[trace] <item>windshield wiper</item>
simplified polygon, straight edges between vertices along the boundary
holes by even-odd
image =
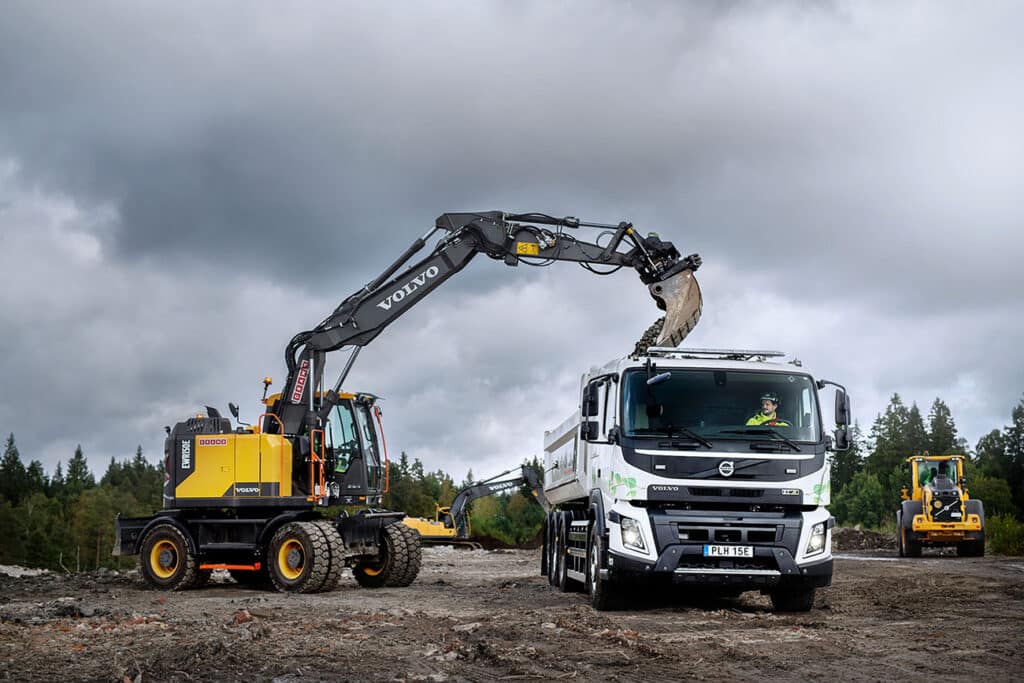
[[[691,439],[710,449],[713,448],[713,444],[708,440],[688,427],[678,427],[670,426],[664,430],[663,430],[670,439],[675,432]]]
[[[718,433],[727,434],[760,434],[773,436],[779,442],[784,443],[798,453],[801,449],[797,444],[773,428],[759,427],[757,428],[751,428],[731,430],[723,430]]]

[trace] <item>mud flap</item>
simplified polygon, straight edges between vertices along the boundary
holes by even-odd
[[[649,285],[650,293],[657,303],[660,309],[665,310],[666,314],[662,329],[655,345],[677,347],[695,327],[700,319],[702,308],[702,298],[699,286],[692,269],[685,269],[661,281]]]

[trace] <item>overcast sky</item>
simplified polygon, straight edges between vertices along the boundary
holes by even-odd
[[[162,454],[163,428],[209,405],[241,404],[244,418],[256,418],[264,374],[283,382],[285,343],[378,273],[443,212],[469,210],[541,211],[612,223],[627,219],[703,256],[704,317],[686,346],[779,348],[799,357],[813,373],[848,385],[856,417],[866,430],[894,391],[926,412],[942,396],[969,443],[1005,423],[1024,390],[1024,87],[1024,6],[1017,2],[495,3],[7,2],[0,11],[0,433],[14,432],[24,460],[41,459],[49,471],[80,443],[96,474],[140,445],[154,463]],[[580,372],[627,352],[658,312],[634,273],[598,278],[570,264],[512,269],[482,256],[364,350],[346,387],[383,395],[388,446],[456,476],[496,474],[541,451],[542,435],[572,411]]]

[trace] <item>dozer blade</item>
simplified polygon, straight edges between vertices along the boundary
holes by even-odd
[[[700,288],[692,270],[686,269],[662,281],[651,284],[649,290],[659,307],[666,312],[664,323],[656,342],[656,346],[678,346],[695,327],[700,319],[702,308],[702,298]]]

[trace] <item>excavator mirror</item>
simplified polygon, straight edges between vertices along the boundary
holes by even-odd
[[[239,409],[237,405],[229,401],[228,408],[229,406],[229,411],[237,421],[239,418]]]

